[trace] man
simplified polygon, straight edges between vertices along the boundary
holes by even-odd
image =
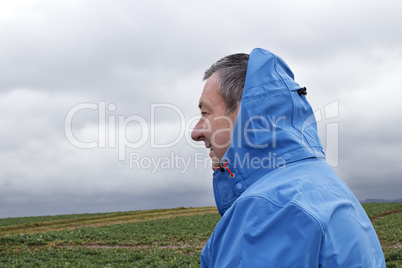
[[[384,256],[373,226],[355,196],[325,161],[325,156],[318,135],[313,112],[306,98],[306,89],[299,86],[294,80],[293,73],[282,59],[268,51],[256,48],[249,54],[235,54],[223,58],[206,71],[204,78],[206,82],[199,104],[202,116],[192,132],[192,138],[197,141],[203,141],[210,152],[214,168],[213,183],[216,205],[222,217],[201,254],[201,267],[385,267]]]

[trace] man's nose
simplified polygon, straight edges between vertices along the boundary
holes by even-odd
[[[191,136],[191,138],[195,141],[202,141],[204,137],[204,132],[202,119],[200,119],[192,131]]]

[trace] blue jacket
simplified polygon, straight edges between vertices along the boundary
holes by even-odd
[[[250,54],[245,85],[238,116],[233,133],[231,143],[223,158],[226,167],[214,171],[213,182],[216,205],[222,217],[201,254],[201,267],[208,267],[385,267],[383,252],[372,224],[358,201],[346,185],[326,162],[325,157],[317,132],[316,122],[311,108],[304,95],[299,93],[300,87],[294,80],[293,73],[282,59],[268,51],[261,49],[255,49]]]

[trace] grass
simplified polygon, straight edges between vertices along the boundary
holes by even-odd
[[[3,258],[2,253],[0,256],[0,267],[198,267],[199,258],[199,254],[186,255],[171,249],[158,250],[156,249],[143,250],[119,249],[101,249],[93,250],[79,247],[65,249],[55,248],[48,248],[34,252],[16,252],[11,256]]]
[[[215,207],[204,207],[202,208],[182,208],[142,211],[69,215],[38,217],[0,219],[0,267],[199,267],[199,254],[220,218]],[[373,224],[381,242],[388,267],[402,267],[402,213],[399,213],[402,203],[371,203],[362,205],[373,220]]]
[[[401,210],[402,206],[402,202],[396,202],[392,203],[367,203],[362,205],[368,215],[372,220],[373,224],[382,246],[386,262],[387,267],[402,267],[402,215]]]
[[[37,217],[27,217],[25,223],[22,218],[12,218],[0,219],[0,236],[23,233],[24,234],[32,234],[40,232],[45,232],[66,229],[70,229],[85,226],[97,227],[103,225],[111,225],[120,223],[135,222],[148,220],[161,219],[190,215],[197,215],[209,213],[215,213],[218,211],[213,207],[203,207],[199,208],[186,208],[164,209],[140,211],[104,213],[69,215]]]
[[[173,219],[160,219],[130,223],[124,223],[112,225],[106,225],[98,227],[82,227],[71,230],[49,231],[50,232],[31,234],[16,234],[4,237],[0,237],[0,244],[15,245],[29,245],[27,246],[42,245],[62,244],[71,245],[95,244],[116,245],[154,245],[152,244],[164,245],[174,243],[185,242],[191,244],[201,241],[207,240],[213,229],[220,217],[217,213],[212,214],[184,216]]]
[[[204,207],[202,208],[184,208],[157,210],[95,214],[78,217],[70,215],[46,217],[44,222],[37,221],[43,217],[29,217],[25,224],[20,218],[16,218],[13,226],[13,219],[0,219],[0,267],[199,267],[199,254],[220,217],[215,207]]]
[[[373,216],[379,215],[386,212],[402,208],[402,202],[391,202],[389,203],[363,203],[362,205],[365,211],[370,218],[375,217]]]

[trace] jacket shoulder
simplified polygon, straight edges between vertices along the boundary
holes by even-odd
[[[311,220],[308,224],[315,225],[315,230],[320,233],[320,264],[327,266],[345,266],[377,264],[382,267],[384,260],[382,250],[375,231],[367,215],[361,205],[347,186],[327,164],[320,161],[306,161],[290,165],[282,170],[270,173],[252,185],[239,197],[238,202],[244,202],[248,199],[248,204],[259,203],[251,200],[266,200],[272,211],[271,216],[285,226],[292,226],[289,222],[302,222],[302,224],[293,226],[303,232],[311,232],[307,224],[307,219]]]
[[[262,196],[253,195],[237,199],[231,207],[226,212],[216,227],[201,256],[203,261],[209,263],[214,267],[238,267],[242,262],[245,267],[266,267],[267,263],[283,267],[318,267],[320,242],[323,236],[321,227],[317,221],[297,204],[289,203],[283,207],[278,206]]]

